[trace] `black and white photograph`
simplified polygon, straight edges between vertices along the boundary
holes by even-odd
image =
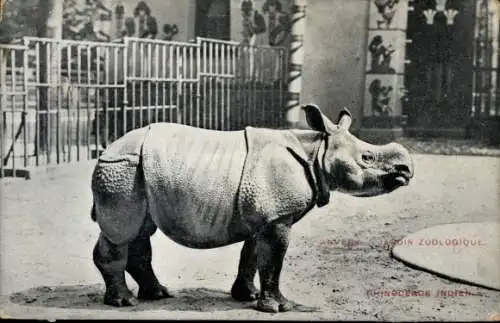
[[[451,321],[500,321],[500,0],[0,0],[0,318],[46,320],[145,320]]]

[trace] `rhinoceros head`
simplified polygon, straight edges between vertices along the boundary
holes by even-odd
[[[323,172],[326,184],[330,190],[336,190],[356,196],[367,197],[379,195],[391,192],[400,187],[408,184],[413,175],[414,170],[412,158],[408,150],[398,143],[391,143],[383,145],[372,145],[357,138],[349,132],[352,119],[350,112],[346,109],[340,112],[337,124],[335,124],[324,115],[316,105],[304,105],[303,109],[308,123],[311,128],[325,134],[325,147],[318,155],[319,165]]]

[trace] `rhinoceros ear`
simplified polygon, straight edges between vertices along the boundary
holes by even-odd
[[[301,107],[305,113],[307,122],[310,127],[314,130],[327,133],[334,129],[335,127],[331,121],[324,115],[322,113],[317,105],[311,104],[307,104]]]
[[[337,123],[339,127],[339,128],[347,130],[349,129],[352,123],[352,116],[348,109],[344,107],[342,111],[339,114],[338,122]]]

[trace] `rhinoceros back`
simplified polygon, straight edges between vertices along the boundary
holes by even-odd
[[[150,125],[142,147],[142,161],[149,212],[156,223],[171,239],[185,246],[197,248],[209,248],[227,244],[235,236],[235,232],[231,232],[236,215],[234,213],[238,189],[246,154],[246,145],[243,131],[225,132],[202,129],[179,124],[158,123]]]

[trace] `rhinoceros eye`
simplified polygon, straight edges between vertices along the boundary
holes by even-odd
[[[369,151],[365,151],[367,152],[362,153],[361,157],[363,162],[367,164],[373,164],[376,160],[376,156],[373,152]]]

